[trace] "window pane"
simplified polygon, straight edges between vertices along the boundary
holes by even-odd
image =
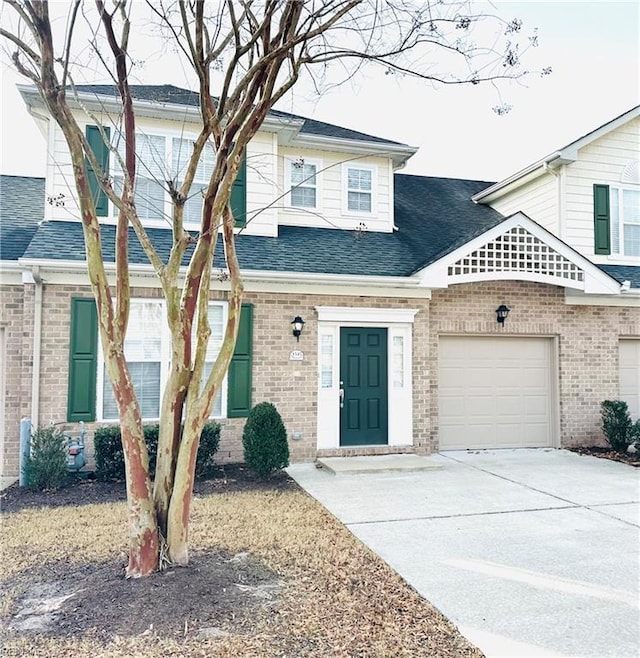
[[[142,417],[146,419],[154,419],[159,417],[160,392],[160,363],[134,362],[129,362],[129,370],[141,409]],[[111,383],[105,369],[103,381],[103,419],[118,419],[118,411]]]
[[[624,229],[624,254],[630,256],[640,256],[640,224],[625,224]]]
[[[370,191],[372,188],[372,173],[370,170],[350,168],[348,170],[348,189],[353,190],[357,190]]]
[[[124,350],[137,397],[140,404],[143,418],[155,418],[159,417],[160,393],[162,313],[162,304],[156,300],[134,300],[131,304],[129,322],[124,346]],[[117,406],[110,381],[105,370],[103,377],[103,419],[118,419]]]
[[[393,364],[393,384],[394,388],[404,388],[404,340],[403,336],[393,336],[392,358]]]
[[[371,212],[371,193],[356,192],[348,191],[348,208],[350,211],[367,212]]]
[[[619,205],[618,198],[619,190],[612,188],[610,192],[610,214],[612,238],[612,253],[616,254],[620,254],[620,228]]]
[[[124,346],[125,356],[130,361],[161,361],[161,337],[163,317],[161,303],[155,300],[143,301],[134,300],[131,305],[128,328]]]
[[[333,335],[322,335],[321,338],[320,349],[321,353],[320,358],[321,388],[331,388],[333,383]]]
[[[310,208],[316,208],[316,192],[315,188],[301,187],[291,188],[291,205],[299,207]]]
[[[640,191],[630,190],[623,190],[623,210],[624,222],[627,223],[640,224]]]
[[[307,163],[297,164],[299,163],[291,163],[291,185],[297,185],[302,184],[316,187],[316,165]]]
[[[182,138],[174,138],[172,141],[172,173],[174,177],[180,180],[184,180],[185,175],[189,160],[193,152],[193,146],[194,140]],[[212,144],[208,142],[201,153],[194,178],[194,183],[208,183],[213,171],[215,163],[215,152]]]
[[[218,418],[222,417],[222,385],[218,391],[215,397],[212,407],[210,417]],[[203,381],[203,385],[208,377],[213,367],[213,363],[206,363],[204,368]]]

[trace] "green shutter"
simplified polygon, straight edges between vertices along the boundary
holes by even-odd
[[[235,348],[228,374],[228,407],[227,414],[229,418],[242,417],[248,416],[251,406],[252,397],[251,393],[252,385],[252,344],[253,304],[242,304],[239,329]]]
[[[104,141],[100,129],[94,125],[86,125],[86,138],[102,169],[104,174],[108,176],[109,170],[109,149],[107,145]],[[107,216],[108,212],[108,199],[101,187],[95,172],[88,160],[86,162],[89,184],[93,198],[95,202],[96,212],[97,216]],[[102,128],[108,140],[110,137],[110,129],[107,127]]]
[[[607,255],[611,253],[610,213],[610,191],[608,185],[594,184],[593,188],[594,196],[594,254],[600,254]]]
[[[69,348],[68,404],[67,411],[67,421],[95,421],[96,382],[98,334],[97,327],[97,315],[95,301],[91,298],[72,298],[71,303],[71,314]]]
[[[241,227],[246,226],[246,151],[243,155],[242,161],[238,171],[236,179],[232,188],[230,199],[230,206],[235,219],[235,225]]]

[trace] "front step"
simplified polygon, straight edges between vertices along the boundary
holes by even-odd
[[[377,473],[416,472],[435,470],[440,470],[444,467],[437,460],[438,456],[423,456],[412,454],[393,454],[386,455],[318,458],[316,462],[317,466],[326,470],[334,475]]]

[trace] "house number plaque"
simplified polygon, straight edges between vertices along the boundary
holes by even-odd
[[[304,359],[304,355],[302,351],[298,350],[293,350],[295,351],[291,351],[289,358],[290,361],[303,361]]]

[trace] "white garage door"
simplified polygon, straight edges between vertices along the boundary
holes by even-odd
[[[619,346],[619,388],[620,398],[628,403],[629,411],[634,420],[640,417],[640,339],[625,339],[620,341]]]
[[[439,338],[439,434],[440,450],[463,449],[530,447],[553,446],[554,379],[552,375],[553,340],[549,338],[453,336]]]

